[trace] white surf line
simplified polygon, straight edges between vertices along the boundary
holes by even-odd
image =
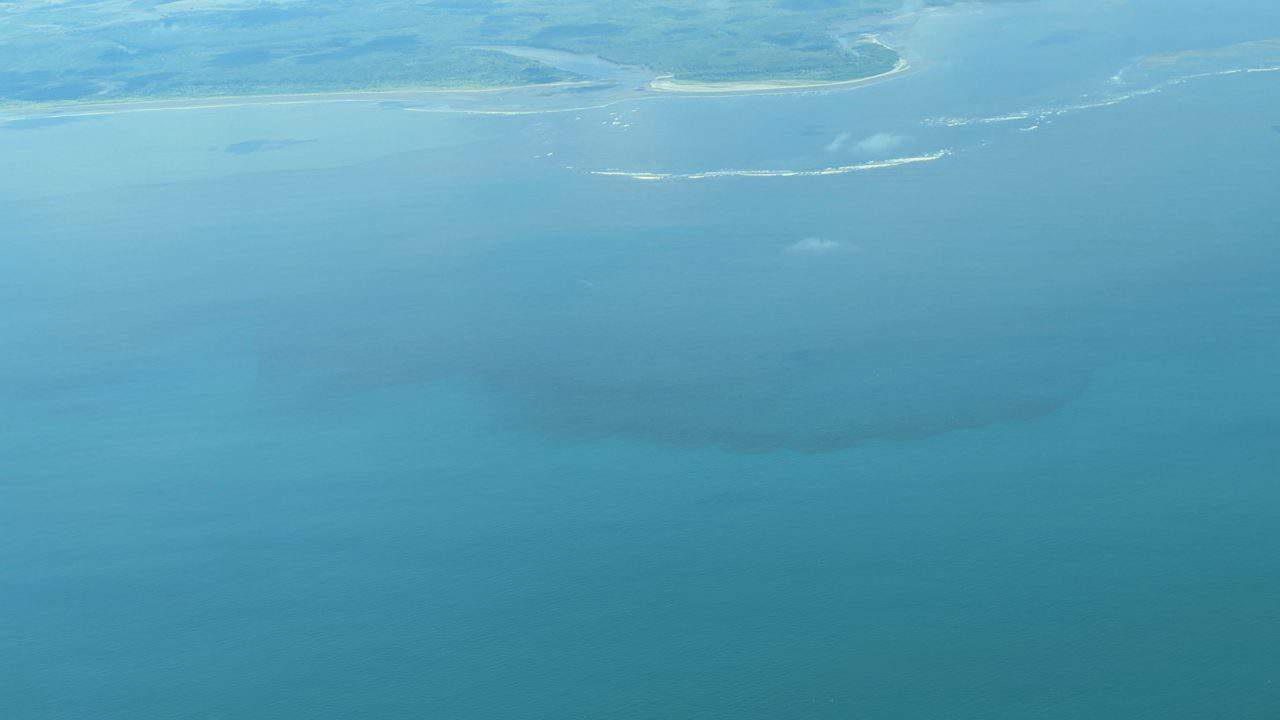
[[[414,102],[423,100],[417,95],[485,95],[534,90],[561,90],[600,84],[593,81],[582,82],[485,88],[394,90],[373,90],[327,93],[303,93],[287,95],[234,96],[193,98],[186,104],[179,105],[183,100],[129,100],[106,102],[99,105],[89,104],[46,107],[12,107],[0,117],[0,123],[27,119],[44,118],[103,116],[146,112],[206,110],[210,109],[346,103],[397,102]],[[0,107],[0,114],[7,111]]]
[[[887,76],[883,78],[866,78],[862,80],[846,81],[824,85],[806,85],[787,88],[708,92],[659,91],[624,96],[601,104],[563,108],[556,107],[541,109],[511,110],[492,110],[442,107],[407,107],[402,109],[410,112],[489,116],[521,116],[557,114],[605,109],[625,104],[652,101],[689,101],[730,100],[761,97],[776,98],[805,94],[823,94],[855,90],[869,84],[871,80],[883,80],[892,79]]]
[[[752,97],[782,97],[795,94],[817,92],[828,92],[834,89],[819,90],[810,88],[803,91],[798,89],[792,92],[755,92],[687,93],[669,92],[627,96],[596,105],[561,108],[557,107],[541,109],[513,110],[492,110],[442,107],[405,107],[403,111],[436,114],[448,114],[490,116],[524,116],[558,114],[608,109],[620,105],[652,101],[692,101],[729,100]]]
[[[590,175],[609,177],[617,177],[646,182],[680,180],[700,180],[733,177],[765,178],[770,177],[811,177],[841,175],[850,173],[897,167],[906,165],[936,161],[952,154],[952,150],[944,149],[933,153],[922,155],[810,170],[760,170],[742,169],[707,171],[691,173],[673,173],[635,172],[615,170],[602,170],[588,171]]]
[[[921,124],[944,127],[960,127],[978,124],[993,124],[1029,120],[1034,120],[1037,126],[1049,118],[1089,110],[1114,106],[1137,98],[1161,93],[1170,88],[1196,80],[1236,75],[1280,72],[1280,65],[1249,68],[1236,68],[1217,71],[1197,73],[1173,78],[1159,83],[1153,86],[1097,101],[1022,111],[993,117],[934,117],[923,120]],[[1121,76],[1118,72],[1113,81]]]
[[[25,120],[57,118],[90,117],[105,116],[149,112],[170,112],[215,109],[231,109],[247,107],[348,103],[374,102],[377,100],[371,99],[324,99],[260,102],[216,103],[199,105],[134,107],[118,108],[102,110],[87,110],[71,112],[57,112],[10,115],[0,120],[4,122],[16,122]]]
[[[322,96],[272,100],[270,96],[236,98],[223,101],[219,98],[211,98],[206,101],[180,105],[156,105],[149,101],[106,103],[99,107],[84,105],[73,107],[40,109],[18,107],[7,110],[0,108],[0,123],[49,118],[94,117],[153,112],[171,112],[277,106],[387,102],[413,103],[416,99],[395,97],[406,93],[457,94],[461,95],[539,89],[539,86],[515,86],[511,88],[498,88],[475,90],[359,91],[360,97],[344,97]],[[439,114],[452,114],[490,116],[522,116],[579,112],[604,109],[627,103],[654,100],[726,99],[787,94],[778,92],[738,92],[734,93],[667,93],[621,97],[599,105],[521,110],[492,110],[457,108],[404,107],[404,111]],[[555,91],[572,86],[568,85],[549,86],[545,88]]]

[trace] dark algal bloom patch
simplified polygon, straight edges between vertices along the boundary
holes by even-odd
[[[30,118],[15,120],[0,124],[0,130],[35,130],[60,126],[95,118],[83,116],[56,116],[52,117]]]
[[[261,152],[280,150],[297,145],[314,142],[310,140],[288,139],[254,139],[231,144],[224,148],[224,152],[235,155],[246,155]]]

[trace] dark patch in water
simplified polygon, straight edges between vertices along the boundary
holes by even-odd
[[[14,120],[0,124],[0,130],[36,130],[65,125],[97,118],[86,116],[55,116],[53,117],[39,117]]]
[[[461,376],[491,391],[509,410],[513,422],[535,432],[581,438],[625,437],[674,446],[715,446],[743,453],[783,449],[825,453],[875,441],[913,440],[997,423],[1027,421],[1050,414],[1078,393],[1086,378],[1080,357],[1063,358],[1057,346],[1023,338],[1021,331],[969,326],[973,338],[951,332],[948,321],[908,314],[873,331],[841,310],[859,305],[857,288],[838,271],[825,276],[804,270],[804,263],[774,264],[772,274],[747,273],[727,280],[697,251],[679,252],[677,265],[629,253],[626,265],[612,266],[603,244],[600,257],[580,248],[569,254],[594,267],[589,303],[571,274],[547,259],[507,256],[455,279],[443,274],[403,273],[411,288],[383,277],[381,288],[358,297],[331,297],[302,317],[286,308],[266,325],[258,347],[261,378],[273,388],[300,385],[294,394],[311,402],[335,401],[372,388]],[[1002,353],[990,352],[991,332],[999,332]],[[420,319],[410,327],[401,323],[406,311]],[[811,286],[798,285],[796,273],[804,273]],[[696,313],[686,303],[698,296]]]
[[[259,152],[264,152],[281,150],[292,146],[314,142],[313,140],[286,139],[255,139],[231,144],[224,148],[224,152],[235,155],[246,155]]]
[[[272,172],[170,190],[201,193],[200,218],[185,217],[190,208],[163,191],[133,211],[162,239],[174,223],[211,224],[209,236],[195,235],[189,247],[222,259],[251,257],[255,271],[238,293],[255,301],[247,314],[255,377],[267,402],[316,408],[340,407],[371,390],[457,379],[486,392],[511,423],[548,436],[581,439],[615,437],[686,447],[716,446],[744,453],[786,449],[821,453],[878,441],[918,439],[964,429],[1041,418],[1075,398],[1095,366],[1096,329],[1019,301],[1040,290],[1018,276],[1042,261],[1005,248],[1001,264],[971,261],[974,245],[936,243],[909,234],[859,252],[800,258],[786,252],[800,208],[816,208],[797,192],[780,192],[736,206],[745,215],[722,225],[704,218],[700,202],[659,222],[646,218],[648,196],[601,191],[584,196],[571,227],[549,216],[565,186],[492,183],[496,172],[518,173],[499,151],[487,156],[450,150],[305,175]],[[262,139],[238,142],[225,151],[244,154],[285,147],[297,141]],[[206,292],[221,303],[227,290],[212,281]],[[347,230],[351,208],[360,208],[360,228]],[[307,238],[305,254],[293,251],[298,238]],[[118,204],[116,195],[103,195],[104,208]],[[284,281],[288,295],[271,294]]]

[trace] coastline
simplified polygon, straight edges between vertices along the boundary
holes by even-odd
[[[88,117],[152,111],[176,111],[280,105],[375,102],[411,102],[444,96],[489,96],[526,91],[550,91],[613,85],[617,82],[600,78],[517,85],[438,87],[410,87],[406,88],[225,95],[151,98],[141,97],[38,102],[0,102],[0,124],[33,118]],[[911,71],[911,64],[901,54],[891,69],[871,76],[832,81],[790,80],[756,80],[704,82],[678,80],[672,75],[636,79],[640,98],[648,91],[658,96],[716,96],[751,93],[779,93],[852,88],[887,80]],[[544,110],[501,111],[463,111],[484,114],[534,114]],[[512,48],[491,48],[511,54]],[[870,41],[883,45],[871,34]]]
[[[376,90],[361,90],[181,97],[177,98],[132,98],[69,102],[41,102],[6,104],[0,103],[0,122],[36,117],[71,117],[118,114],[130,112],[227,108],[264,105],[292,105],[355,102],[381,102],[412,101],[423,96],[456,95],[483,95],[530,90],[553,90],[601,85],[600,81],[586,80],[502,86],[459,87],[455,88],[435,87]]]
[[[900,57],[891,70],[867,77],[836,81],[773,80],[755,81],[700,82],[676,80],[671,74],[651,80],[647,87],[650,91],[678,94],[712,94],[754,92],[781,92],[845,88],[868,84],[906,73],[912,67],[905,58]]]

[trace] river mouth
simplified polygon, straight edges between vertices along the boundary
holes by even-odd
[[[619,64],[595,55],[531,46],[507,45],[473,46],[473,49],[497,52],[524,59],[534,60],[560,70],[576,74],[588,79],[620,83],[630,81],[648,82],[658,74],[644,68]]]

